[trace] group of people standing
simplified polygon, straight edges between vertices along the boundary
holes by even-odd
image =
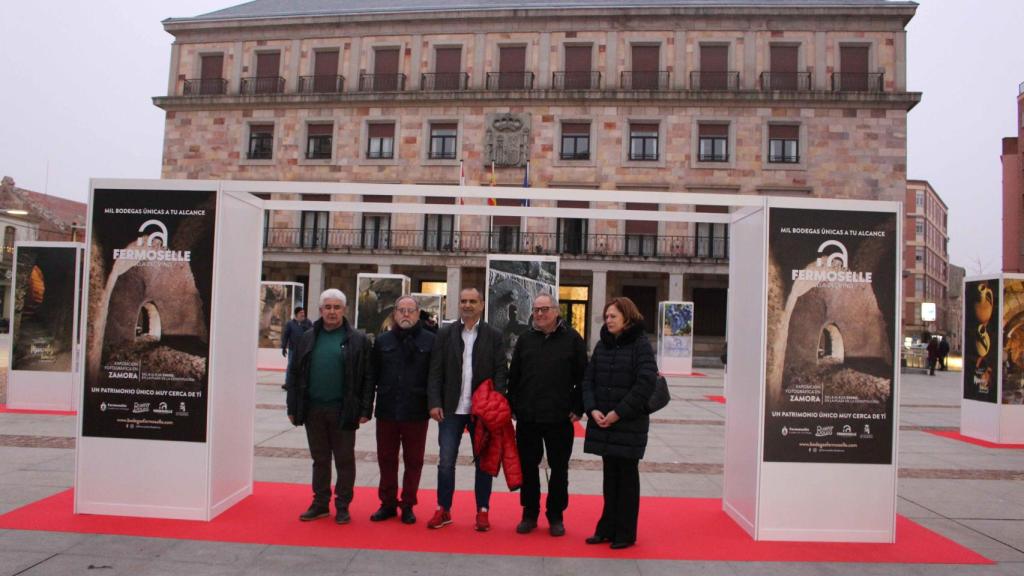
[[[520,489],[522,516],[515,531],[524,535],[537,529],[541,510],[540,463],[546,452],[550,474],[544,511],[550,536],[566,535],[563,515],[569,504],[569,466],[576,422],[587,416],[584,451],[603,457],[604,508],[588,544],[610,543],[611,548],[625,548],[635,544],[640,499],[638,463],[644,457],[650,420],[646,407],[657,377],[657,365],[637,307],[627,298],[613,298],[605,307],[601,338],[588,361],[584,339],[560,316],[557,297],[545,293],[534,298],[530,326],[517,340],[509,363],[501,332],[481,320],[484,304],[482,292],[474,287],[459,292],[459,320],[437,329],[422,322],[417,301],[408,295],[396,300],[390,329],[371,340],[350,326],[346,318],[347,298],[339,289],[327,289],[319,297],[320,318],[305,330],[289,327],[285,351],[289,358],[286,380],[288,418],[293,425],[304,425],[313,464],[313,503],[298,518],[305,522],[330,516],[332,461],[338,475],[334,490],[336,523],[349,524],[355,477],[354,437],[359,426],[375,418],[380,507],[369,519],[376,522],[398,517],[402,523],[413,524],[429,423],[437,422],[439,451],[436,508],[426,527],[437,530],[451,524],[457,457],[464,433],[469,430],[475,463],[475,530],[490,530],[489,508],[493,479],[503,467],[509,489]],[[399,494],[399,450],[405,467]]]

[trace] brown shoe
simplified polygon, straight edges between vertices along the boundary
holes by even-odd
[[[490,529],[490,525],[488,515],[488,511],[483,509],[479,509],[476,515],[475,526],[475,531],[485,532]]]

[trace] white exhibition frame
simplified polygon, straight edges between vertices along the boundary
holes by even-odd
[[[694,372],[692,368],[693,358],[693,333],[694,319],[691,317],[691,332],[689,336],[677,337],[665,336],[664,331],[665,316],[668,305],[689,305],[690,309],[694,310],[694,302],[672,301],[663,301],[658,304],[657,335],[657,344],[658,366],[661,374],[670,376],[681,375],[690,375]],[[690,344],[688,354],[680,356],[666,354],[666,338],[689,338]]]
[[[763,198],[763,206],[736,209],[731,215],[728,309],[728,369],[725,376],[726,424],[723,509],[756,540],[867,542],[894,542],[897,498],[899,395],[899,330],[895,330],[893,346],[894,379],[891,464],[858,464],[763,462],[767,335],[768,211],[770,207],[896,213],[898,239],[902,238],[902,204],[893,202],[790,198]],[[897,281],[894,326],[900,326],[901,282]],[[895,279],[900,279],[902,251],[897,249]]]
[[[12,279],[12,308],[10,336],[7,340],[9,365],[7,395],[7,407],[14,409],[37,410],[72,411],[77,409],[79,397],[78,374],[81,369],[80,362],[81,356],[79,333],[79,288],[82,282],[81,276],[84,244],[69,242],[29,241],[16,241],[15,246],[14,264]],[[72,336],[72,360],[69,371],[14,370],[14,296],[17,290],[18,252],[21,247],[42,247],[75,249],[75,260],[74,283],[75,289]]]
[[[131,189],[159,191],[168,194],[184,190],[217,191],[209,353],[206,442],[179,442],[82,436],[83,410],[78,410],[75,481],[75,513],[167,518],[209,521],[252,492],[257,338],[261,252],[262,207],[259,199],[246,193],[224,190],[217,181],[93,179],[90,184],[88,245],[92,245],[93,197],[95,189]],[[83,303],[89,302],[87,282]]]
[[[903,212],[898,202],[781,198],[748,195],[630,191],[630,200],[658,205],[656,211],[595,208],[558,208],[553,201],[579,199],[579,189],[558,189],[309,182],[171,180],[93,180],[92,188],[219,190],[215,251],[214,296],[211,334],[208,435],[207,444],[81,437],[81,414],[76,459],[76,512],[210,520],[252,491],[255,356],[263,210],[301,211],[310,207],[302,200],[260,200],[249,194],[389,195],[399,199],[427,197],[461,197],[479,202],[446,204],[316,201],[316,209],[326,211],[462,215],[722,223],[731,224],[730,290],[727,334],[730,362],[726,378],[726,443],[723,509],[756,540],[893,541],[895,537],[899,372],[894,383],[894,416],[891,465],[786,464],[762,462],[766,324],[767,207]],[[548,201],[552,206],[491,206],[479,200],[506,198]],[[595,202],[622,202],[620,190],[589,190],[588,199]],[[731,206],[732,213],[691,212],[693,205]],[[902,218],[898,218],[898,237],[902,237]],[[893,322],[899,325],[899,305]],[[902,301],[898,284],[896,302]],[[537,257],[516,255],[530,261]]]
[[[257,357],[258,366],[260,370],[285,370],[287,366],[287,358],[281,354],[281,346],[271,348],[258,348]],[[294,288],[293,289],[292,301],[287,311],[288,317],[285,322],[290,321],[293,317],[293,311],[296,306],[301,305],[305,306],[304,302],[296,302]],[[268,284],[279,285],[304,286],[300,283],[292,282],[260,281],[261,287]]]
[[[961,397],[961,420],[960,433],[965,436],[999,444],[1009,444],[1024,443],[1024,405],[1008,405],[1002,403],[1004,383],[1002,368],[1005,358],[1005,352],[1003,343],[1004,335],[1005,279],[1024,280],[1024,274],[1001,273],[988,275],[965,277],[962,294],[966,294],[966,283],[987,280],[999,280],[998,306],[993,314],[997,314],[998,336],[993,347],[996,352],[996,368],[1000,371],[995,403],[980,401]],[[967,306],[966,301],[962,311],[961,326],[966,327]],[[966,351],[966,328],[961,331],[962,335],[961,350]],[[966,376],[969,367],[965,365],[963,369]]]

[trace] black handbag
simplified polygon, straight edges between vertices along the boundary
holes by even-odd
[[[664,408],[670,402],[671,398],[667,382],[664,376],[659,374],[656,380],[654,390],[648,400],[647,407],[648,414],[652,414]]]
[[[654,389],[648,400],[646,409],[648,414],[652,414],[664,408],[670,402],[671,397],[666,379],[659,372],[657,376]],[[636,349],[634,346],[633,361],[634,373],[637,369]]]

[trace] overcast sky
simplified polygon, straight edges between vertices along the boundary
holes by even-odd
[[[0,175],[11,175],[21,187],[85,201],[90,177],[160,177],[164,113],[152,105],[151,97],[166,93],[171,38],[159,24],[164,18],[192,16],[240,3],[232,0],[179,0],[168,2],[115,0],[18,2],[3,0],[0,9]],[[1001,264],[1001,137],[1015,135],[1017,85],[1024,80],[1024,52],[1019,41],[1024,15],[1022,0],[921,0],[917,14],[908,27],[908,88],[925,93],[922,102],[909,115],[908,178],[929,180],[950,208],[951,262],[967,267],[969,273],[997,271]]]

